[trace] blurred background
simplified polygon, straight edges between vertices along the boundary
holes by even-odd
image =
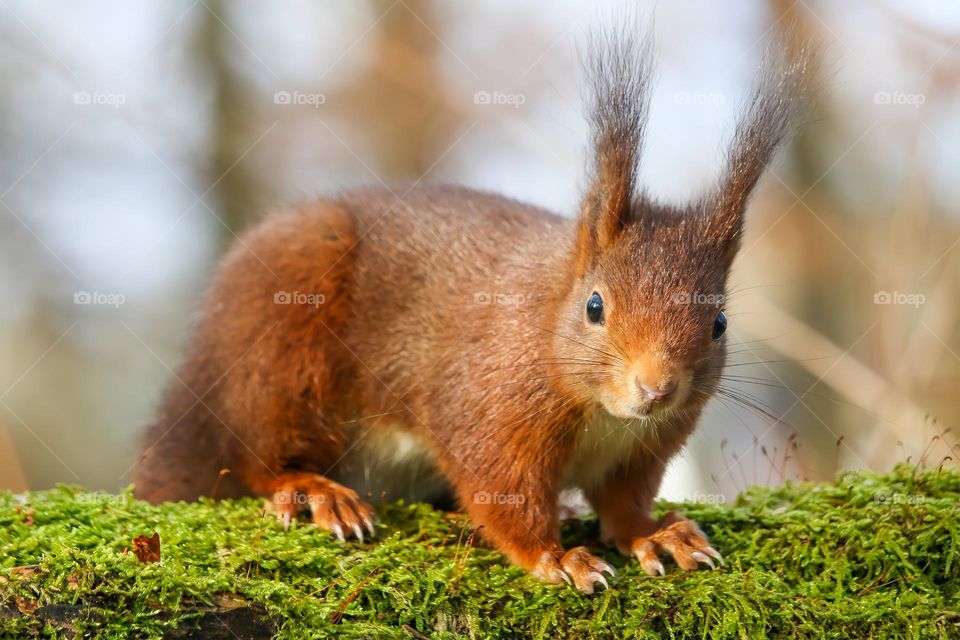
[[[582,189],[587,132],[582,116],[579,58],[589,28],[632,9],[655,16],[659,75],[641,178],[656,197],[681,201],[708,190],[716,178],[723,147],[768,41],[789,23],[824,48],[826,61],[817,108],[800,136],[781,155],[753,199],[728,307],[731,340],[730,397],[714,401],[689,448],[669,472],[666,495],[721,500],[753,483],[774,484],[789,479],[827,479],[843,468],[888,469],[898,462],[957,465],[960,376],[960,100],[960,5],[950,0],[897,3],[887,0],[753,0],[731,3],[680,1],[653,3],[487,0],[469,3],[411,0],[246,2],[146,0],[55,3],[43,0],[0,1],[0,489],[42,489],[63,482],[116,491],[128,483],[137,439],[173,369],[217,259],[238,233],[276,205],[359,185],[402,181],[455,182],[499,192],[573,215]]]

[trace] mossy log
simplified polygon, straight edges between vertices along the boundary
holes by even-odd
[[[151,506],[124,494],[114,496],[65,487],[22,495],[0,494],[0,637],[189,638],[515,638],[805,637],[818,638],[960,638],[960,472],[900,467],[889,474],[845,473],[833,483],[788,485],[774,489],[752,489],[730,504],[658,504],[660,510],[678,508],[698,521],[727,561],[720,569],[685,573],[672,566],[665,577],[646,577],[636,563],[599,544],[597,523],[590,518],[564,524],[565,544],[588,544],[618,569],[609,589],[586,597],[569,587],[543,584],[511,565],[496,551],[482,547],[462,514],[438,512],[425,505],[380,504],[376,540],[341,543],[324,531],[297,523],[285,533],[257,499]],[[158,532],[159,560],[152,556],[151,539]]]

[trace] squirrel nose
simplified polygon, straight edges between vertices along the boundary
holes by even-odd
[[[652,385],[642,381],[639,377],[636,382],[642,396],[649,401],[654,402],[662,400],[670,396],[678,387],[676,379],[669,379],[662,381],[657,385]]]

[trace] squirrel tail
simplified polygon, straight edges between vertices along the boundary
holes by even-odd
[[[248,493],[236,479],[230,477],[229,470],[225,471],[227,458],[222,439],[222,428],[203,400],[203,391],[195,393],[185,385],[175,380],[167,391],[158,418],[146,429],[141,443],[140,454],[134,473],[134,496],[154,503],[183,500],[191,501],[203,496],[222,498],[235,497]]]

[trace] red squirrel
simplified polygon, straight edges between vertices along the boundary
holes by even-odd
[[[674,512],[655,520],[650,512],[668,462],[684,445],[719,380],[726,358],[724,296],[729,270],[740,243],[746,200],[776,150],[792,130],[809,57],[803,53],[766,65],[736,126],[721,178],[713,192],[677,207],[648,198],[636,182],[649,105],[651,73],[649,39],[624,32],[596,40],[588,57],[592,143],[588,184],[575,219],[489,193],[449,185],[359,189],[278,210],[243,235],[218,267],[182,365],[145,437],[135,475],[136,495],[154,502],[197,499],[216,485],[220,469],[231,470],[220,486],[220,496],[254,493],[271,499],[282,524],[307,511],[313,523],[342,539],[374,534],[373,498],[430,500],[449,490],[486,538],[515,564],[551,583],[567,582],[589,594],[614,568],[582,547],[564,550],[559,537],[558,492],[569,487],[581,488],[600,521],[602,536],[652,575],[664,573],[663,556],[687,570],[723,560],[696,524]]]

